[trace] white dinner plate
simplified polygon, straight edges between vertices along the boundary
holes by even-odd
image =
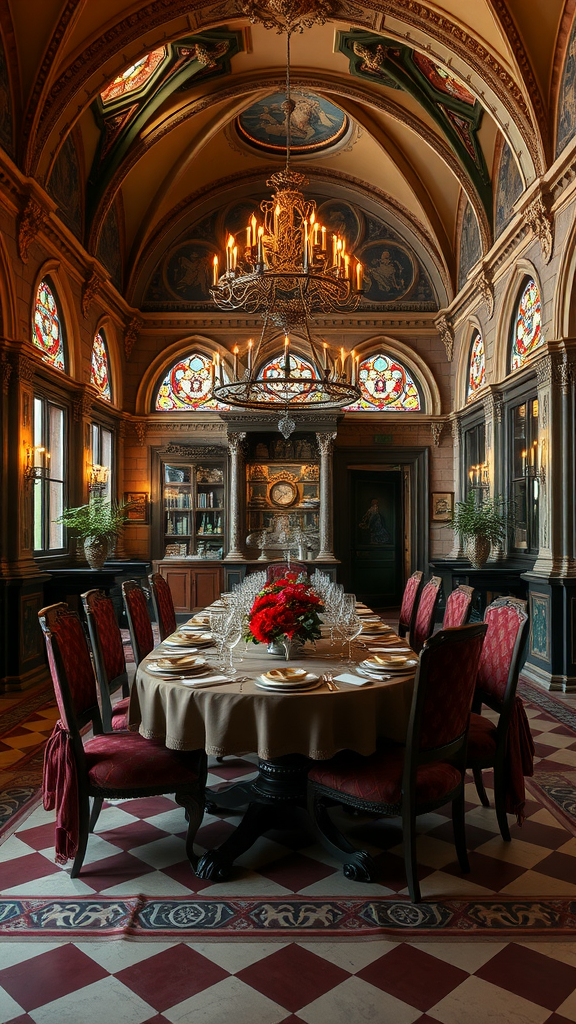
[[[319,677],[309,673],[307,678],[303,683],[295,684],[287,684],[277,685],[263,681],[263,677],[258,677],[255,681],[256,687],[266,691],[277,693],[289,693],[306,692],[320,687],[322,683]]]
[[[200,679],[208,675],[212,675],[214,671],[212,667],[208,666],[204,666],[200,671],[193,671],[189,669],[183,668],[177,672],[162,668],[155,662],[146,663],[146,671],[153,675],[159,675],[165,677],[172,676],[176,678],[179,676],[183,676]]]
[[[361,674],[369,674],[371,678],[378,678],[383,674],[410,674],[418,667],[418,660],[414,659],[409,659],[401,666],[387,666],[384,673],[379,673],[378,671],[366,670],[364,667],[358,666],[356,671],[360,671],[361,667]]]

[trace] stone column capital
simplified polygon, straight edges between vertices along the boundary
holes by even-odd
[[[327,433],[316,433],[316,437],[320,454],[324,458],[332,455],[334,442],[337,435],[334,431]]]

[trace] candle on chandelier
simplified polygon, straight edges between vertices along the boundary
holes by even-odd
[[[233,349],[234,360],[233,367],[234,378],[237,379],[238,375],[238,360],[239,348],[236,344]]]
[[[246,244],[247,248],[251,248],[251,228],[250,224],[248,224],[246,230],[247,235],[246,240]]]
[[[258,229],[258,253],[257,255],[258,263],[263,264],[264,260],[263,249],[263,241],[264,229],[261,225]]]
[[[218,285],[219,271],[219,260],[217,255],[214,255],[213,260],[213,287],[216,287]]]
[[[248,345],[248,369],[250,375],[252,371],[253,353],[253,340],[249,338]]]
[[[328,346],[326,342],[323,343],[324,353],[324,368],[327,373],[329,369],[329,363]]]
[[[314,225],[314,245],[317,246],[318,244],[318,238],[321,228],[320,230],[320,225],[316,222]]]
[[[233,251],[235,244],[235,239],[233,235],[229,235],[227,242],[226,252],[227,266],[226,265],[227,272],[231,272],[232,268]]]
[[[356,268],[356,290],[360,293],[363,289],[363,265],[357,259]]]
[[[336,249],[337,261],[337,265],[339,270],[341,269],[342,259],[342,240],[338,236]]]
[[[533,467],[534,465],[534,448],[532,445],[530,448],[530,454],[529,458],[530,462],[530,466]]]
[[[215,384],[216,366],[216,355],[214,355],[210,368],[211,380],[211,385],[213,389]]]
[[[356,361],[356,355],[355,350],[351,350],[351,384],[355,386],[356,380],[356,368],[357,370]]]
[[[284,341],[284,370],[287,377],[291,376],[290,375],[290,343],[289,336],[285,334]]]
[[[340,350],[341,366],[341,373],[343,377],[345,374],[345,365],[346,359],[343,346]]]
[[[333,234],[332,239],[332,266],[336,266],[337,260],[337,236]]]
[[[303,223],[304,229],[304,236],[303,259],[303,267],[306,271],[308,267],[308,251],[309,247],[308,226],[308,222],[305,218]]]
[[[524,448],[521,453],[522,465],[522,471],[524,475],[526,471],[526,464],[527,452]]]
[[[277,235],[278,231],[278,225],[281,211],[279,203],[277,203],[275,208],[274,215],[274,234]]]
[[[251,245],[256,245],[257,235],[257,221],[255,216],[253,213],[251,220]]]
[[[346,280],[349,280],[350,274],[350,268],[349,266],[350,258],[348,254],[344,253],[343,255],[345,268],[344,271],[344,276]]]

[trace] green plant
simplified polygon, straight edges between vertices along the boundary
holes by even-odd
[[[448,524],[463,540],[476,536],[482,536],[494,543],[505,540],[509,529],[513,526],[516,512],[515,502],[501,495],[497,495],[493,499],[485,498],[479,502],[474,491],[470,491],[465,501],[461,502],[456,502],[451,520]]]
[[[113,504],[108,500],[99,496],[93,496],[86,505],[66,509],[56,521],[63,524],[70,530],[78,535],[83,541],[92,538],[99,538],[111,542],[117,538],[126,521],[126,513],[129,503]]]

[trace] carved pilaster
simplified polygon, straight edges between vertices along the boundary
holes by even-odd
[[[46,223],[47,219],[46,213],[35,199],[29,196],[21,213],[18,224],[18,249],[20,258],[23,263],[28,263],[29,249],[31,243],[37,236]]]
[[[448,361],[452,361],[454,346],[454,335],[452,325],[448,316],[445,312],[441,312],[435,320],[435,325],[445,348]]]
[[[483,300],[487,308],[488,315],[488,319],[492,319],[494,312],[495,305],[494,294],[494,290],[491,271],[488,267],[483,267],[480,272],[477,279],[477,284]]]
[[[86,390],[82,390],[73,401],[73,417],[75,422],[80,422],[84,418],[90,417],[92,412],[94,400],[94,394]]]
[[[432,439],[434,447],[438,447],[440,444],[441,437],[444,427],[444,421],[432,421],[430,424]]]
[[[317,433],[316,436],[319,450],[321,457],[331,456],[333,452],[334,441],[336,437],[336,433]]]
[[[229,550],[225,560],[236,561],[244,559],[243,544],[242,513],[242,497],[244,489],[244,480],[242,470],[242,461],[244,453],[244,443],[246,436],[246,432],[230,432],[227,439],[230,458],[229,487]]]
[[[87,276],[82,290],[81,303],[82,317],[87,318],[90,309],[100,290],[101,284],[100,278],[94,266],[91,271]]]
[[[460,445],[462,437],[462,427],[460,419],[455,415],[451,422],[451,429],[454,445]]]
[[[2,389],[5,394],[7,394],[9,389],[10,379],[13,369],[12,364],[5,359],[1,359],[0,362],[0,376],[2,383]]]
[[[320,454],[320,500],[319,531],[320,549],[316,559],[323,561],[331,561],[335,560],[333,549],[333,450],[336,433],[331,432],[327,433],[317,433],[316,437]]]
[[[140,446],[144,446],[148,427],[147,421],[143,420],[134,420],[133,425],[134,431],[136,435]]]
[[[125,330],[124,339],[124,343],[126,358],[129,359],[134,346],[139,336],[140,331],[143,325],[143,321],[137,317],[133,317],[128,323]]]
[[[33,380],[36,370],[36,365],[34,361],[25,355],[18,355],[14,364],[15,378],[18,383],[29,383]]]
[[[523,213],[533,235],[539,239],[543,261],[548,264],[552,256],[554,241],[554,221],[550,209],[550,197],[541,190]]]

